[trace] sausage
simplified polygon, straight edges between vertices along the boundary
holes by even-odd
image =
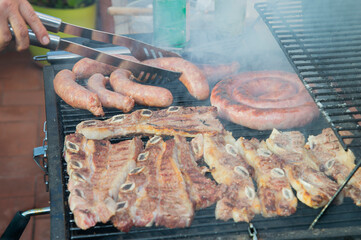
[[[217,65],[211,64],[201,64],[197,65],[203,72],[204,73],[209,84],[214,84],[221,80],[225,78],[233,75],[237,73],[240,69],[240,64],[237,62],[233,62],[229,64],[221,64]]]
[[[116,108],[121,110],[126,113],[133,109],[135,103],[133,99],[131,97],[125,96],[119,93],[111,91],[107,89],[106,88],[106,84],[109,83],[109,78],[105,77],[101,74],[97,73],[93,75],[88,79],[87,88],[91,91],[97,94],[101,102],[102,106],[112,108]]]
[[[132,81],[131,78],[133,78],[131,72],[123,69],[116,69],[110,76],[110,85],[112,86],[113,90],[117,92],[128,96],[134,99],[136,103],[147,106],[162,107],[166,107],[172,104],[173,100],[172,93],[167,89],[161,87],[145,85]]]
[[[106,76],[110,75],[113,71],[117,69],[117,67],[110,65],[91,59],[87,58],[82,58],[84,59],[79,60],[73,67],[72,71],[76,74],[76,78],[87,78],[91,77],[94,73],[99,73]],[[139,62],[135,57],[127,55],[114,54],[114,56],[118,56],[131,61]]]
[[[64,69],[57,73],[53,81],[55,91],[59,97],[63,99],[66,103],[75,108],[86,109],[88,110],[96,116],[103,116],[104,114],[100,100],[98,96],[94,93],[88,90],[82,86],[76,83],[76,77],[74,73],[70,70]]]
[[[298,106],[304,103],[313,101],[306,89],[296,74],[275,71],[254,72],[239,74],[237,77],[237,81],[233,81],[232,88],[233,88],[232,97],[235,101],[240,102],[249,106],[257,108],[286,108]]]
[[[290,91],[288,97],[283,96],[285,103],[280,100],[274,99],[268,100],[262,97],[258,101],[256,97],[264,88],[271,86],[269,97],[276,98],[272,93],[276,88],[272,88],[272,81],[289,77],[296,79],[297,75],[293,74],[274,71],[268,72],[243,73],[221,81],[213,88],[210,99],[212,105],[217,108],[219,116],[233,122],[253,129],[262,130],[269,130],[274,128],[281,129],[285,129],[302,126],[308,124],[315,118],[319,116],[318,108],[308,93],[303,98],[299,96],[299,92]],[[243,83],[243,77],[250,81],[260,79],[264,79],[264,84],[268,81],[267,85],[257,86],[261,89],[247,89],[248,86]],[[254,98],[244,96],[248,90],[250,95],[254,94]],[[299,104],[291,98],[302,99]],[[242,91],[243,96],[236,95]]]
[[[182,74],[179,79],[185,86],[189,92],[192,96],[199,100],[204,100],[208,98],[210,92],[208,83],[206,78],[204,74],[197,66],[192,63],[181,58],[171,57],[164,58],[151,59],[143,61],[143,63],[152,66],[166,69],[168,70],[182,72]]]
[[[108,75],[112,73],[113,71],[117,69],[116,67],[103,63],[97,61],[92,59],[87,58],[83,58],[74,64],[72,71],[73,71],[78,79],[81,78],[87,78],[91,77],[94,73],[99,73],[103,75]]]

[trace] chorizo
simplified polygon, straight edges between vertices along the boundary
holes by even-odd
[[[89,58],[82,58],[82,59],[75,63],[72,69],[76,76],[76,78],[87,78],[91,77],[94,73],[99,73],[106,76],[110,75],[113,71],[117,69],[117,67],[100,62]],[[135,57],[128,55],[113,54],[115,55],[113,56],[118,56],[131,61],[139,62]]]
[[[116,69],[110,76],[110,85],[112,86],[113,90],[117,92],[128,96],[134,99],[137,104],[148,106],[161,107],[166,107],[172,104],[173,100],[173,96],[171,92],[167,89],[161,87],[146,85],[135,82],[131,80],[133,78],[131,72],[123,69]]]
[[[151,59],[143,61],[143,63],[148,65],[182,73],[179,79],[185,86],[189,92],[192,96],[199,100],[204,100],[208,98],[210,92],[208,83],[206,78],[204,74],[197,66],[192,63],[181,58],[171,57],[167,57],[165,58],[161,58]]]
[[[211,64],[201,64],[197,65],[203,72],[205,75],[208,82],[208,83],[213,85],[219,81],[225,78],[233,75],[237,73],[240,69],[240,64],[237,62],[232,62],[228,64],[217,64],[219,65]]]
[[[116,92],[111,91],[107,89],[106,88],[106,84],[109,83],[109,78],[105,77],[101,74],[97,73],[93,75],[88,79],[87,88],[91,91],[97,94],[100,100],[103,107],[116,108],[126,113],[133,109],[134,105],[134,100],[130,97],[121,94]]]
[[[251,72],[238,75],[237,81],[233,81],[232,88],[233,86],[232,97],[234,100],[255,108],[287,108],[301,105],[307,102],[314,102],[302,83],[296,74],[276,71],[268,72]]]
[[[262,130],[269,130],[274,128],[281,129],[286,129],[296,127],[300,127],[309,123],[319,115],[318,107],[309,95],[300,81],[296,74],[274,71],[262,72],[242,73],[230,78],[222,80],[213,88],[210,99],[213,106],[217,107],[219,116],[233,122],[253,129]],[[280,89],[284,91],[279,91],[280,87],[279,83],[285,85]]]
[[[63,99],[66,103],[75,108],[86,109],[88,110],[96,116],[103,116],[104,114],[102,107],[101,102],[97,94],[93,93],[77,83],[76,82],[76,77],[74,73],[68,69],[64,69],[57,73],[53,81],[54,85],[54,89],[58,96]]]

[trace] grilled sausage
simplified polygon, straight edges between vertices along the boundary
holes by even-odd
[[[65,69],[59,72],[58,72],[53,81],[55,91],[59,97],[63,99],[66,103],[75,108],[86,109],[93,113],[96,116],[103,116],[104,114],[100,100],[97,94],[93,93],[77,83],[76,82],[76,77],[74,73],[69,70]]]
[[[226,77],[232,76],[238,72],[240,68],[240,64],[237,62],[231,62],[233,63],[225,64],[221,64],[217,65],[211,64],[201,64],[197,65],[203,72],[204,73],[209,84],[214,84],[223,79]]]
[[[129,71],[121,69],[116,69],[110,76],[110,84],[115,91],[122,94],[126,95],[134,99],[136,103],[147,106],[162,107],[166,107],[172,104],[173,100],[172,93],[167,89],[160,87],[145,85],[132,81],[132,75]]]
[[[126,113],[130,111],[134,106],[134,101],[131,97],[125,96],[119,93],[111,91],[107,89],[106,88],[106,84],[109,83],[109,78],[105,77],[101,74],[100,73],[96,73],[89,78],[87,85],[88,89],[95,93],[99,96],[101,103],[104,107],[115,108],[119,109]]]
[[[204,74],[197,66],[192,63],[181,58],[171,57],[163,58],[151,59],[143,61],[143,63],[156,67],[163,68],[168,70],[182,72],[182,74],[179,80],[183,83],[189,92],[192,96],[199,100],[206,100],[209,96],[209,87],[208,83]]]
[[[232,97],[235,101],[240,102],[249,106],[257,108],[283,108],[296,107],[308,102],[314,102],[302,83],[296,74],[276,71],[265,71],[263,72],[250,72],[238,75],[237,80],[232,82]]]
[[[320,114],[315,103],[306,91],[298,78],[295,74],[272,71],[268,72],[243,73],[221,81],[213,88],[210,99],[212,105],[217,107],[219,116],[238,124],[254,129],[261,130],[267,130],[275,128],[280,129],[284,129],[302,126],[310,122]],[[281,86],[276,83],[280,82],[285,85],[284,88],[289,90],[280,93],[277,89]],[[289,85],[293,80],[295,85]],[[260,81],[264,84],[259,85]]]
[[[94,73],[99,73],[106,76],[111,74],[113,71],[117,69],[118,68],[92,59],[86,58],[82,58],[84,59],[79,60],[73,67],[72,71],[75,73],[77,78],[87,78],[91,77]],[[126,55],[115,54],[113,55],[118,56],[131,61],[139,62],[137,59],[132,56]]]

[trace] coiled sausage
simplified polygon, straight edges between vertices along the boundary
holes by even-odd
[[[280,129],[299,127],[311,122],[315,118],[319,116],[318,108],[300,81],[296,74],[274,71],[262,72],[242,73],[228,79],[224,79],[217,84],[212,91],[210,100],[212,105],[217,107],[219,116],[241,125],[254,129],[263,130],[267,130],[275,128]]]

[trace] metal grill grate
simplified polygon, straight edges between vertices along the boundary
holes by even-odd
[[[58,98],[53,90],[52,80],[59,70],[72,67],[72,64],[55,64],[44,68],[44,75],[48,132],[48,153],[51,211],[51,229],[52,239],[192,239],[196,238],[209,239],[225,238],[230,239],[248,239],[248,223],[236,223],[229,221],[225,222],[216,220],[214,214],[214,206],[196,212],[194,220],[189,228],[179,229],[169,229],[160,227],[142,228],[134,228],[128,233],[123,233],[114,228],[111,223],[103,224],[98,224],[94,227],[85,231],[78,228],[75,223],[67,201],[69,193],[66,189],[68,180],[68,176],[66,172],[66,163],[61,156],[63,147],[64,136],[74,132],[77,124],[82,121],[95,118],[88,111],[72,108]],[[342,205],[330,209],[314,231],[307,231],[308,226],[317,215],[319,211],[308,207],[299,202],[297,212],[289,217],[264,218],[258,214],[252,222],[257,229],[260,237],[266,239],[296,239],[325,238],[361,235],[361,208],[356,207],[350,199],[346,199]],[[199,105],[210,105],[209,100],[203,101],[196,101],[188,95],[181,84],[173,83],[167,86],[174,94],[174,105],[192,106]],[[233,136],[237,138],[241,136],[248,138],[255,137],[259,139],[266,139],[271,131],[262,131],[252,130],[223,120],[224,127],[233,133]],[[301,131],[306,135],[310,134],[317,135],[329,124],[321,117],[311,124],[300,129],[294,129]],[[117,110],[105,109],[106,118],[121,113]]]
[[[314,99],[325,118],[327,120],[345,149],[360,147],[361,131],[361,41],[361,6],[358,1],[346,0],[320,0],[316,1],[304,0],[293,0],[289,1],[270,1],[266,3],[259,3],[254,6],[267,25],[293,67]]]

